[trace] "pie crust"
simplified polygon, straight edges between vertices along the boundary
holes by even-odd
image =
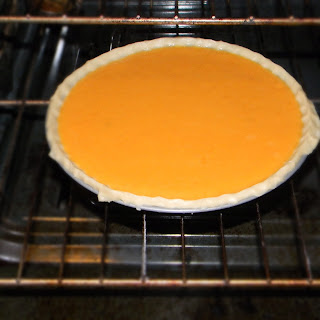
[[[261,55],[243,47],[219,41],[185,37],[163,38],[154,40],[139,42],[115,49],[90,61],[67,77],[57,89],[50,101],[46,119],[46,132],[50,150],[50,157],[57,161],[68,174],[86,188],[98,194],[98,200],[106,202],[114,201],[139,209],[170,212],[192,212],[209,211],[229,207],[249,201],[262,195],[274,189],[290,177],[300,166],[304,160],[316,147],[320,138],[320,121],[313,104],[308,99],[298,82],[281,67]],[[303,125],[301,138],[296,149],[289,160],[278,171],[262,182],[236,193],[220,195],[216,197],[193,200],[173,199],[168,199],[161,197],[150,197],[137,195],[119,190],[114,190],[98,182],[86,174],[70,160],[61,143],[58,132],[58,119],[61,106],[75,84],[89,73],[94,70],[113,61],[118,60],[135,53],[170,46],[192,46],[210,48],[230,52],[259,63],[262,67],[269,70],[285,82],[293,93],[300,107]]]

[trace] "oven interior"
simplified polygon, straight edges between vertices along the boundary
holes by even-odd
[[[315,0],[244,0],[240,1],[220,0],[165,1],[161,0],[73,0],[31,0],[26,2],[15,0],[0,0],[0,218],[0,287],[45,288],[154,288],[170,289],[179,287],[202,288],[315,288],[320,286],[320,189],[319,147],[307,159],[300,170],[288,181],[272,192],[254,201],[232,208],[202,214],[168,214],[135,210],[114,203],[108,204],[97,202],[96,196],[75,183],[49,158],[44,127],[45,114],[50,97],[63,79],[86,62],[102,53],[133,42],[161,37],[178,36],[201,37],[235,43],[259,52],[282,66],[297,79],[319,111],[320,103],[320,3]]]

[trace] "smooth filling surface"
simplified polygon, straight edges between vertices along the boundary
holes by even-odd
[[[194,200],[238,192],[261,182],[280,169],[293,153],[301,136],[302,124],[299,106],[292,92],[284,82],[255,62],[230,53],[210,49],[193,47],[169,47],[134,54],[99,68],[86,76],[73,87],[61,108],[58,123],[60,139],[65,151],[73,162],[89,176],[115,190],[130,192],[137,195],[153,197],[159,196],[170,199]]]

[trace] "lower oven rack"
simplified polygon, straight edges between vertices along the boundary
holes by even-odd
[[[319,220],[302,218],[298,204],[299,198],[292,179],[281,191],[281,199],[284,193],[290,198],[291,204],[290,213],[278,212],[262,212],[271,198],[244,205],[228,212],[210,213],[215,216],[199,215],[165,216],[147,212],[136,212],[132,209],[122,208],[115,204],[104,206],[92,202],[97,215],[91,216],[79,216],[75,210],[77,193],[84,190],[72,190],[68,196],[65,216],[40,216],[36,214],[36,201],[32,206],[28,216],[22,217],[26,222],[26,229],[21,232],[21,240],[15,249],[2,239],[0,248],[7,261],[1,264],[1,272],[0,287],[57,287],[80,288],[96,287],[113,288],[175,288],[179,287],[202,288],[294,288],[319,287],[320,281],[317,271],[319,264],[318,252],[319,236],[306,233],[307,228],[319,229]],[[40,189],[33,195],[33,199],[39,198]],[[14,232],[7,227],[6,233]],[[237,213],[243,215],[234,217]]]
[[[318,111],[320,104],[320,66],[318,41],[320,34],[317,15],[309,19],[291,17],[289,7],[287,15],[271,18],[266,26],[256,16],[244,20],[230,14],[230,1],[224,1],[225,16],[221,19],[212,12],[212,4],[218,5],[221,1],[201,1],[203,9],[208,6],[199,23],[178,11],[183,1],[172,1],[170,22],[157,23],[151,15],[146,26],[138,15],[129,8],[122,23],[107,17],[95,17],[94,25],[88,24],[86,15],[80,16],[76,26],[67,16],[47,18],[48,25],[35,16],[0,16],[0,22],[14,25],[14,33],[4,39],[4,50],[14,57],[8,65],[8,92],[0,92],[0,210],[1,214],[0,233],[0,288],[133,288],[253,288],[265,289],[280,288],[320,288],[320,162],[319,147],[308,158],[300,170],[287,182],[272,192],[254,201],[232,208],[209,213],[174,215],[139,211],[116,204],[98,204],[96,197],[69,179],[49,157],[44,131],[44,119],[49,100],[58,83],[87,60],[113,48],[137,41],[165,36],[190,36],[210,38],[240,44],[259,52],[283,66],[301,83]],[[275,18],[284,19],[280,24]]]

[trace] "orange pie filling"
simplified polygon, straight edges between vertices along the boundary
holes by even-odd
[[[58,119],[58,131],[62,146],[68,156],[85,174],[112,189],[131,193],[139,196],[158,197],[169,199],[195,200],[239,192],[263,181],[279,170],[291,157],[300,140],[303,125],[298,102],[288,85],[270,71],[262,67],[257,63],[232,53],[207,48],[175,46],[160,48],[133,54],[110,63],[91,72],[76,83],[63,102]]]

